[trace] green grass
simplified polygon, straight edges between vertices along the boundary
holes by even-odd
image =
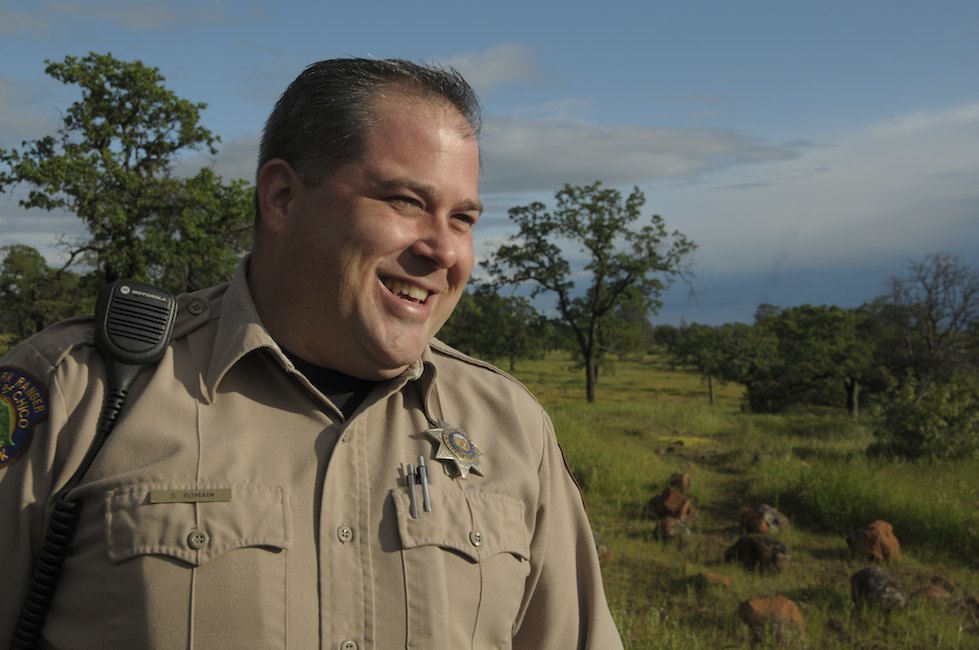
[[[750,645],[748,631],[735,614],[739,602],[758,595],[785,595],[796,601],[808,622],[804,645],[809,648],[979,648],[979,613],[966,606],[965,597],[978,595],[979,468],[973,463],[889,464],[869,461],[862,453],[871,439],[866,426],[831,412],[798,413],[784,416],[754,415],[741,412],[739,386],[720,387],[716,406],[707,405],[706,387],[696,376],[664,367],[655,359],[619,363],[599,379],[597,404],[586,404],[582,372],[569,372],[570,360],[555,355],[544,360],[519,362],[514,374],[531,388],[548,409],[569,462],[583,489],[592,523],[609,544],[614,558],[603,567],[608,599],[628,649],[742,648]],[[876,519],[889,520],[902,544],[902,559],[886,568],[909,593],[926,585],[935,574],[955,584],[954,603],[944,607],[916,601],[906,611],[887,617],[856,613],[850,603],[849,576],[864,565],[850,559],[843,535]],[[742,506],[772,504],[792,518],[792,528],[781,536],[792,551],[791,569],[779,575],[759,575],[723,562],[724,550],[739,537],[737,516]],[[645,515],[645,505],[678,470],[692,475],[691,495],[700,513],[687,546],[664,545],[653,537],[655,522]],[[714,571],[730,578],[730,587],[698,588],[698,575]]]
[[[777,501],[800,513],[800,520],[812,528],[833,533],[845,534],[875,519],[884,519],[902,532],[900,539],[922,552],[979,568],[979,497],[977,493],[976,464],[972,463],[880,464],[857,457],[846,463],[786,461],[778,475],[761,473],[753,483],[752,493],[758,500]]]

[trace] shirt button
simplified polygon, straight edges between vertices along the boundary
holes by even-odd
[[[188,305],[187,309],[189,313],[196,316],[201,314],[205,311],[206,307],[203,301],[199,299],[195,299]]]
[[[340,526],[337,530],[337,535],[340,542],[345,544],[353,540],[353,531],[350,527],[344,526]]]
[[[469,537],[470,541],[473,545],[477,547],[481,546],[482,542],[482,536],[480,532],[475,530],[470,532]]]
[[[356,642],[348,639],[341,642],[339,646],[339,650],[356,650],[357,646]]]
[[[205,546],[206,546],[209,540],[207,533],[199,529],[195,529],[188,535],[187,542],[191,549],[195,550],[199,550]]]

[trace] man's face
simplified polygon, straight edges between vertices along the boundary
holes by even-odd
[[[420,99],[385,97],[375,104],[377,120],[369,133],[363,157],[338,168],[318,187],[297,186],[286,216],[277,227],[278,253],[271,263],[281,293],[275,308],[289,312],[281,333],[270,330],[280,344],[312,362],[363,378],[376,379],[394,376],[417,359],[456,306],[473,268],[472,229],[482,210],[478,198],[479,155],[477,143],[463,117],[453,109]],[[269,264],[262,263],[255,273],[267,272]]]

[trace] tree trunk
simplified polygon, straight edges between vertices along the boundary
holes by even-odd
[[[593,353],[586,354],[585,368],[586,378],[586,399],[588,403],[594,403],[596,400],[595,390],[597,382],[597,362]]]
[[[709,404],[713,406],[716,402],[715,395],[715,388],[713,376],[709,374],[707,376],[708,389],[709,397]]]
[[[845,381],[847,396],[847,411],[850,418],[857,421],[859,414],[859,392],[860,388],[859,381],[848,377]]]

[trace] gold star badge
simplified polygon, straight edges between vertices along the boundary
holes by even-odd
[[[449,462],[450,470],[465,479],[470,469],[480,475],[484,475],[479,459],[482,453],[464,431],[443,422],[441,427],[427,430],[426,434],[438,442],[438,448],[435,456],[437,460]]]

